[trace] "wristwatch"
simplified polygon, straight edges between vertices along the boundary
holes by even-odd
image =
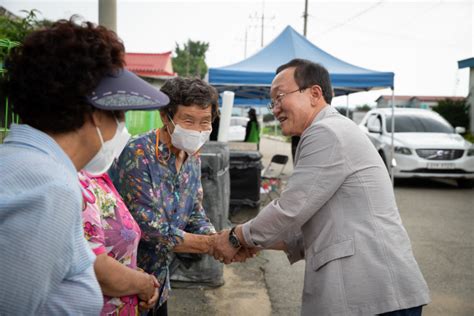
[[[233,248],[237,248],[236,249],[241,247],[241,244],[235,232],[236,226],[235,226],[230,230],[229,237],[229,241]]]

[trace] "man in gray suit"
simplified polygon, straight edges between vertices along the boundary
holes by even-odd
[[[296,154],[294,171],[279,199],[273,201],[260,212],[253,220],[217,235],[215,257],[227,263],[241,258],[247,247],[259,247],[285,250],[291,263],[305,258],[306,266],[302,310],[301,315],[421,315],[422,307],[430,301],[428,288],[413,255],[409,238],[400,218],[388,172],[382,160],[369,140],[352,121],[344,117],[331,107],[332,91],[328,72],[324,67],[306,60],[296,59],[279,67],[271,88],[271,108],[275,116],[280,122],[283,134],[302,136]]]

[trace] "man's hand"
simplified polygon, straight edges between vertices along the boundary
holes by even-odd
[[[229,239],[229,234],[230,230],[224,230],[215,235],[214,236],[213,255],[215,259],[227,264],[231,263],[233,258],[238,252],[240,248],[235,248],[230,244]]]
[[[249,248],[241,247],[234,257],[233,256],[232,262],[244,262],[249,258],[253,258],[259,251],[259,249],[255,248]]]

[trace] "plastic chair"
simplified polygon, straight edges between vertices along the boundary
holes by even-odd
[[[289,159],[287,155],[277,155],[279,154],[273,156],[268,166],[263,170],[261,178],[262,179],[261,192],[262,193],[266,194],[266,200],[270,201],[279,197],[280,195],[282,183],[281,176],[286,165]]]

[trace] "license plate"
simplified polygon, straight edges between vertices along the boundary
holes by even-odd
[[[453,169],[455,168],[455,164],[451,163],[427,163],[427,168],[430,169]]]

